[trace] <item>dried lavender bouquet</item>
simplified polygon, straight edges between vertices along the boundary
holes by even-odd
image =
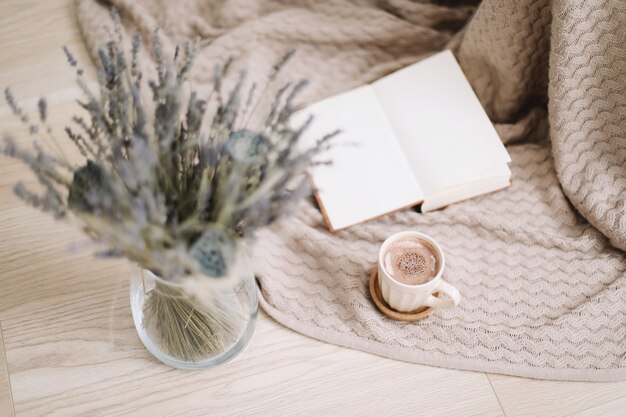
[[[123,256],[167,281],[198,274],[212,280],[228,275],[237,241],[289,212],[309,190],[303,171],[317,163],[316,158],[328,145],[335,133],[322,137],[313,148],[302,150],[297,145],[311,118],[294,130],[289,122],[294,109],[294,100],[307,81],[286,85],[276,89],[264,87],[256,98],[254,84],[248,86],[242,71],[235,86],[225,95],[222,84],[232,68],[230,61],[215,69],[213,90],[209,97],[201,98],[194,92],[186,93],[187,79],[194,57],[194,46],[188,43],[171,58],[166,57],[157,34],[151,39],[152,53],[156,62],[157,79],[147,83],[152,99],[153,113],[142,103],[144,84],[138,61],[141,37],[135,34],[129,61],[123,48],[119,17],[113,13],[116,30],[110,41],[99,52],[98,93],[91,92],[74,57],[65,49],[69,63],[74,69],[85,98],[79,104],[88,117],[73,117],[73,124],[65,132],[83,157],[83,164],[69,163],[58,147],[48,152],[36,143],[33,149],[22,148],[11,135],[4,138],[0,152],[19,159],[29,166],[43,186],[43,193],[33,192],[21,184],[15,185],[15,193],[29,204],[55,216],[76,221],[89,236],[106,248],[101,254],[108,256]],[[227,321],[217,319],[174,288],[157,283],[144,307],[145,317],[152,318],[165,343],[164,348],[168,353],[186,360],[196,360],[223,348],[232,332]],[[34,123],[15,101],[10,91],[6,90],[5,98],[15,114],[28,126],[33,135],[50,135],[45,100],[39,101],[39,120]],[[277,63],[269,76],[268,86],[277,83],[277,74],[290,58],[291,52]],[[262,123],[255,127],[248,127],[252,112],[263,112]],[[212,104],[216,111],[209,115],[206,109]],[[265,110],[257,103],[269,103]]]

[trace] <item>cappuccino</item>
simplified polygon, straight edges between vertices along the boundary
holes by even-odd
[[[420,285],[428,282],[433,279],[437,275],[439,268],[439,264],[435,249],[427,242],[415,237],[406,237],[391,244],[386,250],[383,256],[384,268],[392,278],[401,283],[409,285]]]

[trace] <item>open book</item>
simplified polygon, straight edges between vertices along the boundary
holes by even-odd
[[[332,165],[315,167],[310,172],[320,207],[331,230],[338,230],[400,209],[420,205],[423,212],[434,210],[456,202],[503,188],[510,184],[509,155],[451,52],[444,51],[382,78],[371,84],[328,98],[300,111],[295,120],[300,121],[311,113],[316,118],[303,137],[303,144],[308,145],[338,127],[343,132],[334,139],[333,147],[323,157],[332,160]]]

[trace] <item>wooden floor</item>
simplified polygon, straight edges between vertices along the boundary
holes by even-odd
[[[129,266],[123,262],[93,261],[88,252],[75,249],[86,241],[77,231],[27,207],[11,194],[12,185],[20,178],[32,184],[32,177],[16,162],[0,156],[0,416],[138,416],[404,416],[626,416],[626,383],[574,383],[542,381],[429,367],[395,361],[313,340],[288,330],[262,313],[252,342],[235,361],[218,369],[201,372],[182,372],[156,362],[143,347],[134,330],[128,300]],[[71,0],[0,0],[0,87],[11,86],[26,108],[35,111],[38,94],[45,94],[50,100],[53,126],[62,127],[78,94],[60,48],[67,44],[85,65],[91,65],[80,39]],[[18,126],[4,103],[0,107],[0,132],[16,131]]]

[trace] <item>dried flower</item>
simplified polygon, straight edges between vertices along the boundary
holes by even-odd
[[[40,195],[19,184],[15,186],[15,194],[31,205],[60,218],[75,217],[89,236],[105,247],[97,256],[123,256],[167,280],[199,275],[210,278],[228,276],[237,259],[237,240],[289,213],[310,189],[303,173],[309,166],[326,162],[315,159],[337,132],[322,137],[313,148],[301,149],[299,142],[311,119],[294,129],[290,123],[296,96],[306,85],[306,80],[276,88],[278,73],[295,52],[290,52],[274,66],[267,83],[256,98],[256,83],[247,88],[245,72],[241,71],[233,90],[223,92],[223,81],[229,74],[234,61],[229,60],[222,66],[216,65],[213,92],[209,97],[200,97],[193,91],[187,98],[184,87],[195,55],[195,45],[189,43],[170,60],[166,57],[157,33],[151,40],[157,78],[147,83],[152,94],[151,106],[143,105],[142,74],[138,61],[141,39],[138,34],[133,37],[129,65],[123,50],[119,14],[112,12],[115,31],[108,43],[99,50],[98,93],[89,90],[83,71],[70,51],[64,48],[69,65],[76,70],[77,82],[85,97],[79,104],[89,117],[75,116],[64,132],[84,158],[80,165],[68,163],[46,123],[48,110],[45,99],[38,102],[39,120],[33,124],[7,88],[5,98],[13,113],[28,126],[33,135],[52,140],[58,155],[49,154],[36,144],[32,150],[22,148],[9,136],[0,145],[0,153],[19,159],[33,171],[45,190]],[[211,294],[214,309],[209,309],[180,288],[157,282],[147,296],[143,309],[144,325],[159,334],[163,351],[186,360],[197,360],[221,351],[236,340],[245,323],[230,301]],[[256,113],[265,117],[258,126],[248,126]],[[207,116],[207,108],[216,107],[215,115]]]
[[[190,249],[191,256],[195,258],[199,265],[202,273],[210,277],[219,277],[226,276],[236,257],[236,242],[229,234],[217,227],[212,227],[205,230],[202,234],[193,244]]]
[[[68,49],[64,48],[68,62],[76,71],[78,84],[86,96],[79,104],[88,114],[87,118],[76,116],[64,131],[86,161],[78,166],[67,163],[61,153],[55,157],[37,147],[34,152],[20,147],[9,137],[0,146],[0,152],[19,159],[30,167],[44,187],[43,195],[31,192],[22,185],[15,186],[16,194],[30,204],[57,217],[75,216],[89,235],[105,246],[104,256],[124,256],[168,280],[199,272],[210,277],[223,276],[233,258],[233,239],[250,235],[258,228],[269,225],[291,210],[308,191],[308,183],[300,178],[295,189],[287,187],[313,164],[334,133],[321,139],[314,148],[300,149],[298,142],[310,121],[294,129],[290,124],[296,96],[306,85],[306,80],[276,88],[277,74],[293,55],[292,50],[273,67],[268,83],[255,98],[256,84],[247,87],[245,71],[239,73],[235,86],[228,92],[223,91],[223,78],[229,76],[233,60],[216,66],[213,94],[201,98],[194,91],[186,97],[184,86],[193,62],[196,45],[189,42],[170,59],[166,57],[157,32],[151,40],[157,78],[149,82],[154,111],[150,115],[143,101],[141,72],[138,61],[141,39],[138,34],[133,37],[129,61],[123,51],[119,16],[113,11],[115,32],[108,43],[99,50],[98,95],[89,89],[77,61]],[[33,124],[7,88],[4,98],[12,110],[37,136],[49,133],[47,125],[48,108],[44,98],[38,102],[39,122]],[[267,115],[259,127],[248,127],[251,112]],[[261,108],[271,91],[277,91],[267,109]],[[212,99],[217,110],[213,116],[206,115]]]

